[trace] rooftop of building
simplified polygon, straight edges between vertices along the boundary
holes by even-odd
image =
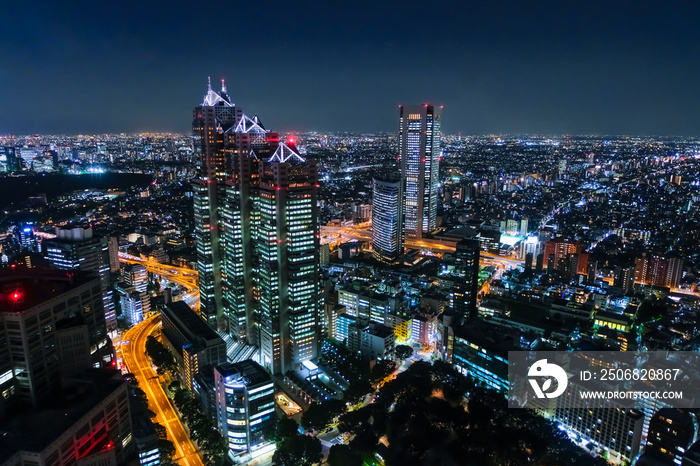
[[[231,377],[232,380],[239,380],[247,386],[257,385],[272,382],[272,379],[269,373],[259,364],[253,360],[249,359],[235,363],[227,363],[217,366],[216,369],[223,377],[227,378]]]
[[[221,337],[192,309],[183,301],[174,301],[163,307],[162,314],[172,321],[174,321],[183,335],[193,342],[203,340],[207,341],[218,340],[223,344]]]
[[[92,273],[74,270],[69,271],[44,268],[18,268],[7,268],[0,271],[0,309],[4,312],[12,312],[19,313],[52,299],[56,298],[63,294],[68,293],[78,287],[94,280],[99,286],[99,279],[97,275]]]
[[[7,459],[19,451],[41,452],[94,408],[103,400],[120,388],[126,383],[117,370],[90,369],[68,379],[68,386],[63,395],[47,407],[37,410],[24,410],[0,422],[0,463],[4,463]]]
[[[693,426],[693,420],[689,412],[684,410],[672,408],[662,408],[652,417],[674,426],[674,428],[680,426],[689,428]]]
[[[503,328],[493,325],[477,319],[473,319],[454,329],[455,336],[466,340],[470,343],[474,344],[502,357],[507,359],[509,351],[520,351],[521,349],[517,344],[513,335],[505,332]]]
[[[385,339],[389,337],[394,335],[393,329],[387,326],[380,324],[373,323],[369,325],[368,332],[372,335]]]

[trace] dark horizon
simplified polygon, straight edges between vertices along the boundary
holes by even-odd
[[[641,2],[630,4],[540,2],[535,6],[513,1],[443,3],[427,6],[418,2],[373,4],[371,9],[348,9],[336,4],[312,3],[305,8],[276,1],[265,9],[242,5],[193,5],[181,1],[104,5],[86,2],[11,4],[4,8],[8,21],[0,33],[4,47],[0,52],[0,101],[6,110],[0,118],[0,134],[98,134],[189,131],[193,108],[202,101],[208,75],[217,89],[219,80],[225,77],[232,100],[251,114],[258,114],[267,128],[282,132],[395,132],[398,128],[398,105],[427,102],[443,106],[443,133],[470,135],[580,135],[699,136],[700,100],[696,85],[700,64],[696,59],[700,39],[695,33],[700,7],[691,1]]]

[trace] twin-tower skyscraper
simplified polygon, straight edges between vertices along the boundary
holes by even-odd
[[[251,117],[231,101],[223,81],[219,93],[209,86],[202,103],[194,109],[193,133],[198,140],[196,149],[200,154],[200,173],[193,187],[197,266],[199,275],[201,316],[213,326],[227,331],[236,339],[259,347],[261,363],[275,374],[284,373],[317,356],[319,303],[319,230],[317,220],[318,175],[316,165],[302,157],[291,140],[281,142],[278,134],[265,129],[257,115]]]
[[[396,261],[403,253],[405,239],[419,239],[436,228],[441,130],[441,109],[429,104],[400,107],[399,152],[400,176],[381,179],[375,178],[373,182],[373,246],[375,257],[381,261],[391,263]]]

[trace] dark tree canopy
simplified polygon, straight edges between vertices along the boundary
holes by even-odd
[[[322,457],[322,445],[319,439],[306,435],[295,435],[293,436],[284,438],[277,442],[277,449],[273,455],[272,462],[273,466],[311,466],[320,464]]]
[[[379,392],[376,401],[360,409],[343,414],[340,418],[339,430],[355,434],[348,447],[338,452],[351,451],[365,460],[379,453],[387,466],[438,465],[492,466],[501,465],[565,465],[588,466],[605,464],[603,460],[594,458],[571,443],[566,435],[560,431],[549,421],[527,410],[509,410],[502,394],[479,386],[457,372],[447,364],[440,362],[433,365],[425,362],[416,362],[394,380],[385,384]]]
[[[404,360],[412,356],[413,352],[413,348],[411,346],[407,345],[397,345],[395,349],[395,353],[397,358]]]

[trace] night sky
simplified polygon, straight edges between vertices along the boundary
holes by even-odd
[[[223,77],[233,100],[250,114],[257,113],[267,128],[282,131],[395,131],[398,127],[398,104],[431,102],[443,106],[443,132],[475,134],[490,133],[700,135],[700,3],[696,1],[534,1],[438,1],[270,2],[254,0],[184,2],[128,1],[53,1],[2,2],[0,30],[0,134],[190,131],[193,107],[201,102],[209,75],[217,90]]]

